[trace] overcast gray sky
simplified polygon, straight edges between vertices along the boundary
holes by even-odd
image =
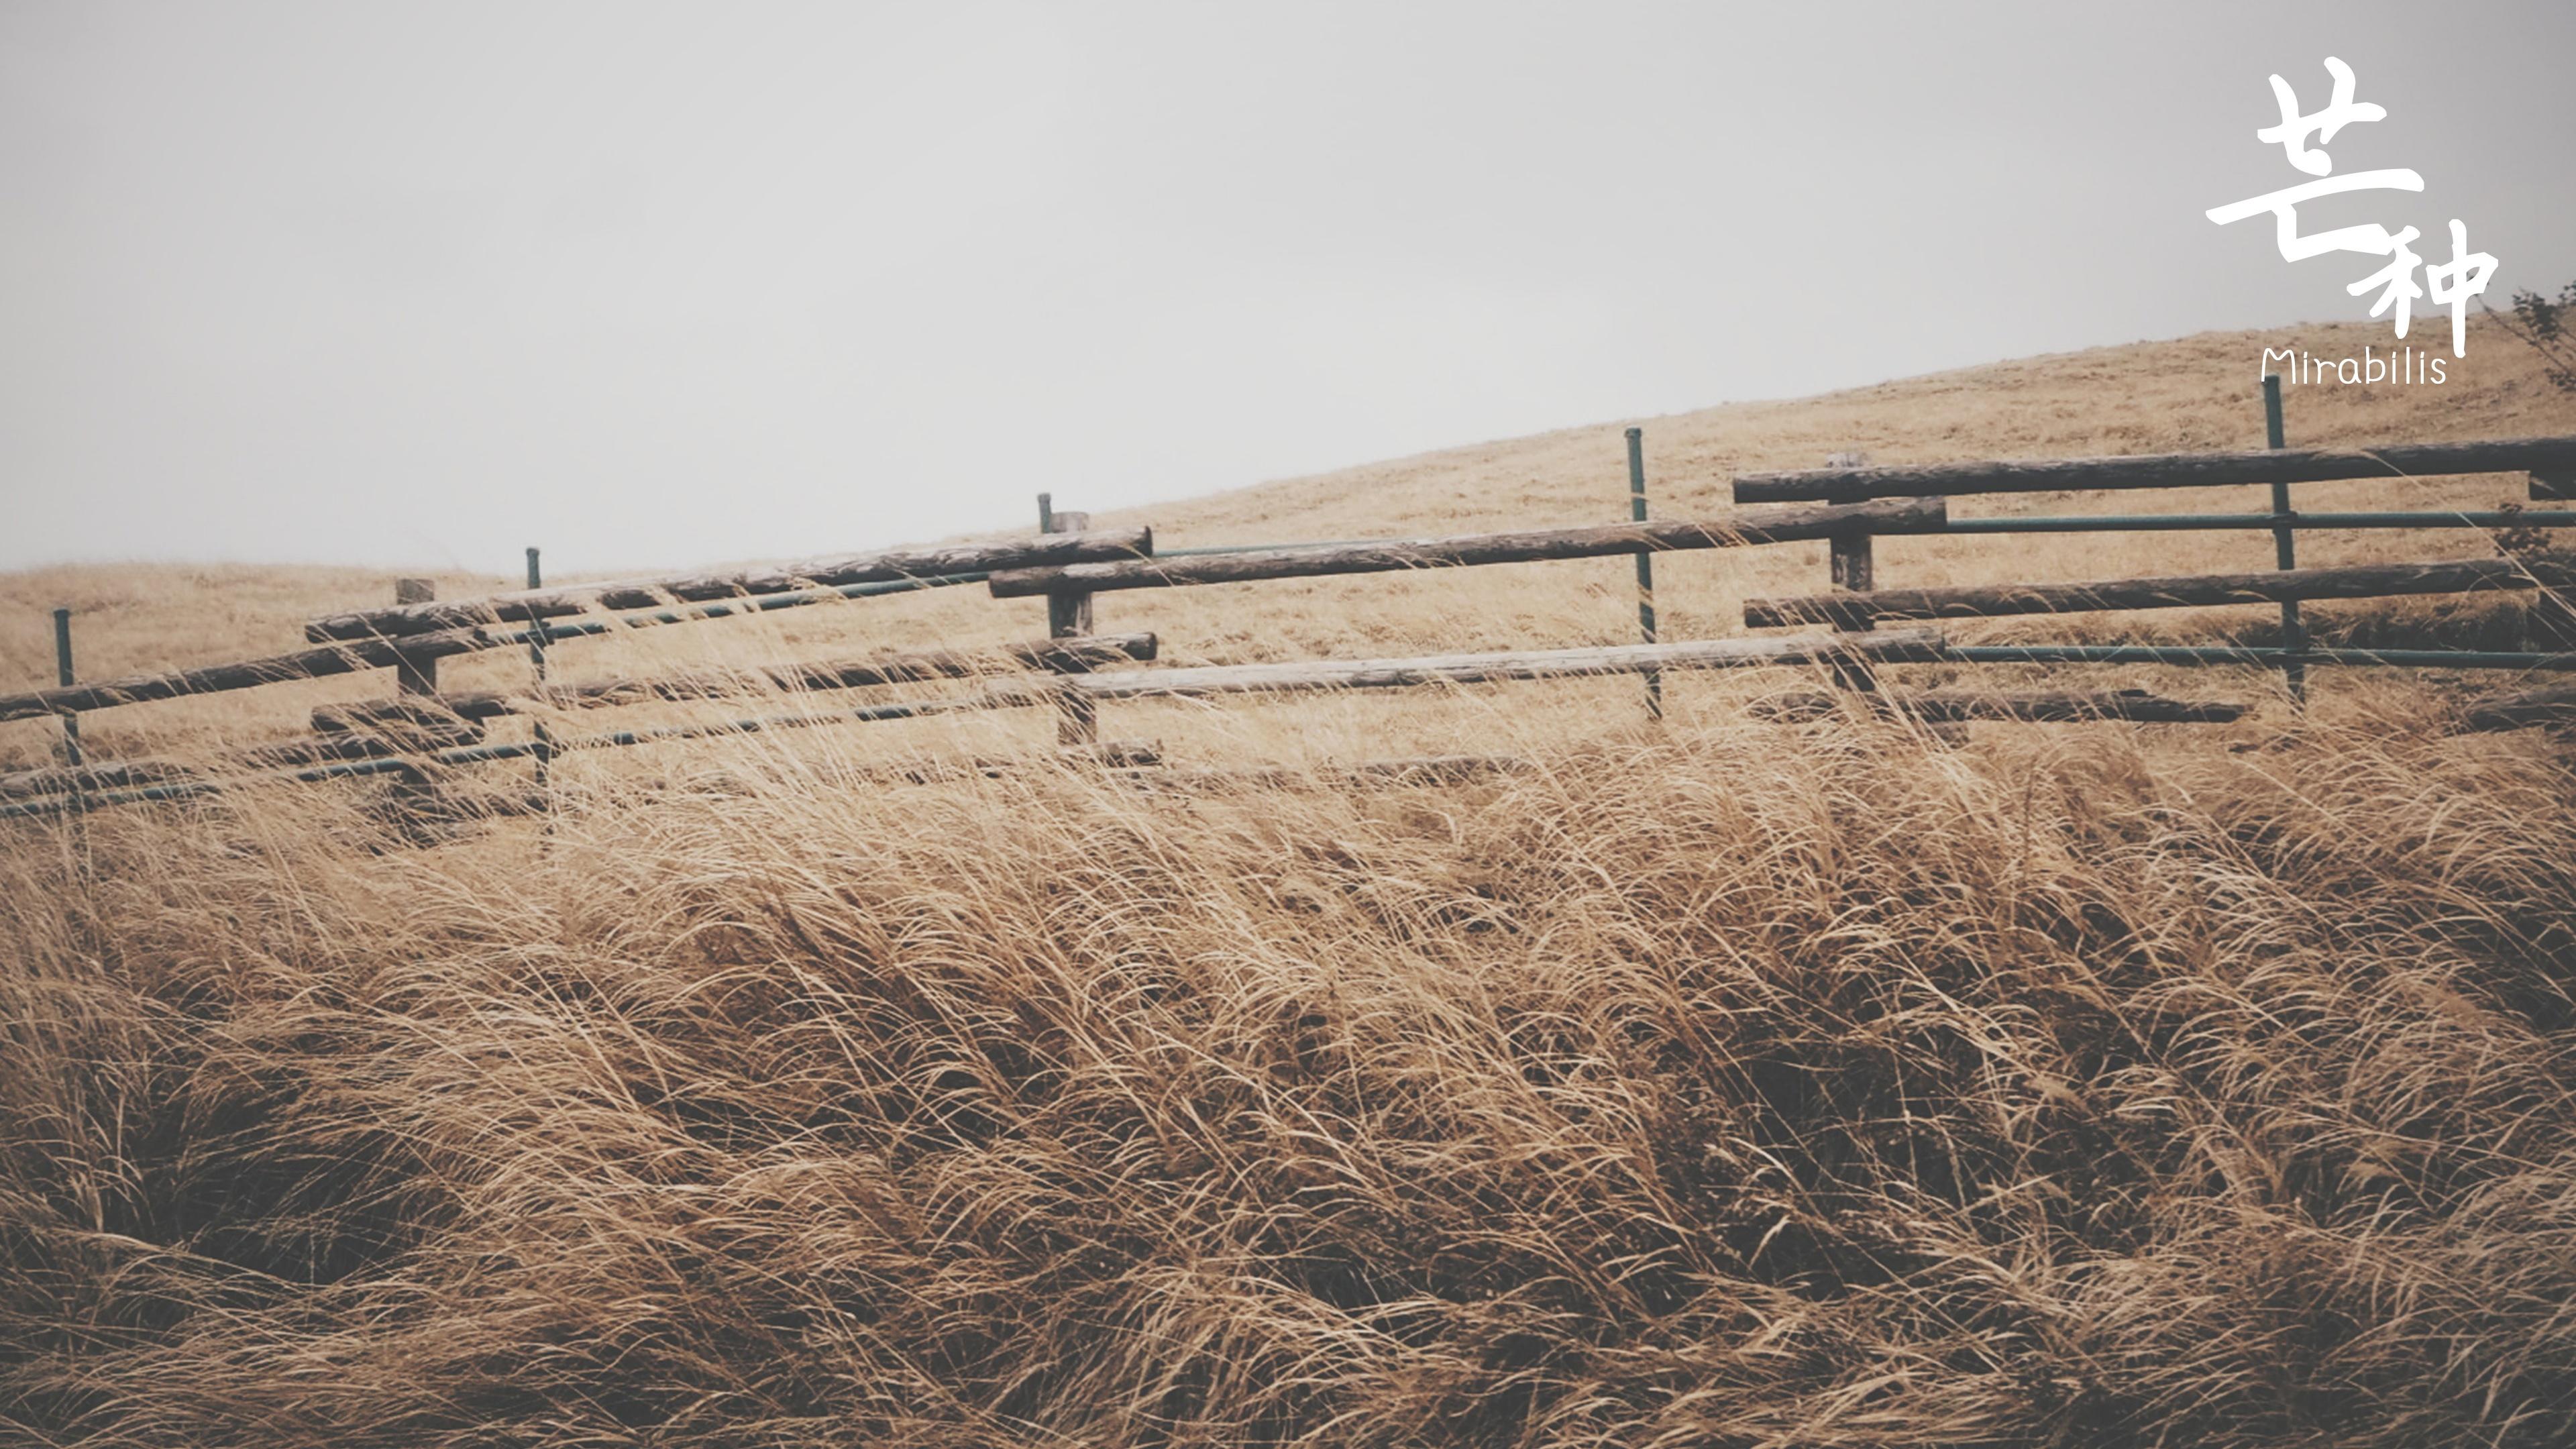
[[[2279,119],[2265,77],[2277,70],[2317,109],[2337,54],[2390,115],[2335,139],[2336,169],[2412,166],[2427,190],[2340,198],[2327,223],[2414,223],[2440,261],[2453,215],[2501,262],[2492,293],[2576,280],[2576,112],[2564,99],[2576,4],[1430,5],[42,3],[0,2],[0,566],[108,557],[333,561],[510,569],[531,542],[561,571],[807,554],[1021,523],[1042,487],[1070,508],[1140,503],[1557,426],[1815,391],[2034,352],[2366,312],[2342,287],[2378,264],[2351,254],[2285,264],[2263,218],[2220,229],[2203,210],[2305,179],[2251,133]]]

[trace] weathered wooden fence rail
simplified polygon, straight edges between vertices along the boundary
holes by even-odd
[[[2306,531],[2575,529],[2576,511],[2516,510],[2350,512],[2300,512],[2248,514],[2133,514],[2017,516],[1950,518],[1941,532],[1960,535],[2048,533],[2249,531],[2287,529]]]
[[[1930,662],[1941,658],[1946,646],[1938,630],[1918,629],[1882,633],[1727,639],[1350,661],[1309,661],[1131,671],[1069,678],[1058,685],[1101,700],[1201,697],[1241,693],[1389,688],[1647,674],[1655,671],[1823,664],[1842,658],[1888,662]],[[1009,682],[995,687],[1001,691],[1029,690],[1037,686]]]
[[[313,736],[254,749],[227,762],[270,779],[412,778],[440,767],[819,725],[1051,704],[1077,757],[1103,756],[1095,723],[1101,702],[1641,674],[1657,707],[1664,670],[1817,664],[1848,689],[1874,689],[1873,665],[1966,663],[2255,665],[2300,675],[2309,663],[2549,671],[2576,669],[2576,652],[2311,649],[2295,612],[2300,601],[2568,586],[2576,570],[2524,557],[2296,569],[2290,541],[2297,530],[2472,527],[2523,529],[2576,527],[2576,511],[2490,510],[2301,514],[2289,507],[2289,483],[2527,471],[2534,499],[2576,498],[2576,436],[2305,451],[2282,448],[2277,382],[2265,390],[2272,449],[2256,452],[1905,466],[1840,466],[1734,479],[1739,514],[1713,520],[1649,520],[1639,434],[1629,436],[1630,522],[1429,538],[1155,549],[1150,529],[1090,530],[1086,514],[1057,512],[1041,498],[1041,534],[1017,539],[890,550],[778,566],[541,589],[531,551],[528,589],[468,600],[399,599],[395,606],[316,618],[305,630],[317,647],[263,659],[73,684],[67,620],[58,619],[59,685],[0,697],[0,721],[56,715],[72,726],[82,710],[394,667],[406,690],[394,699],[316,709]],[[1157,657],[1153,635],[1095,635],[1091,599],[1103,592],[1633,555],[1643,590],[1652,553],[1803,541],[1832,543],[1834,593],[1748,601],[1747,625],[1829,624],[1845,634],[1662,642],[1644,611],[1645,644],[1372,660],[1095,671]],[[1046,597],[1050,638],[1014,646],[569,684],[546,679],[546,646],[634,629],[979,582],[995,597]],[[2275,533],[2281,568],[2258,573],[1919,589],[1876,589],[1869,542],[1875,535],[2260,529]],[[1950,645],[1929,630],[1870,631],[1878,621],[2255,603],[2284,608],[2284,647],[2036,644]],[[1767,718],[1796,719],[1851,705],[1944,726],[1971,719],[2215,722],[2240,717],[2244,706],[2120,692],[1948,691],[1781,695],[1759,707]],[[984,676],[999,670],[1034,670],[1040,677],[992,679],[961,694],[845,709],[550,738],[542,718],[559,711],[659,700],[701,700]],[[2271,513],[1952,518],[1949,496],[2267,484],[2275,490]],[[209,793],[229,783],[159,761],[85,762],[67,745],[69,768],[0,775],[0,816]],[[439,658],[527,645],[538,676],[525,692],[436,693]],[[2568,717],[2570,702],[2560,689],[2493,702],[2466,717],[2475,728]],[[483,722],[515,713],[539,716],[538,738],[486,742]]]
[[[223,768],[250,769],[338,760],[383,759],[480,742],[484,722],[504,716],[662,701],[689,701],[839,690],[980,676],[1006,669],[1044,669],[1075,661],[1087,668],[1109,663],[1151,661],[1158,650],[1156,635],[1142,633],[1103,638],[1050,639],[980,650],[938,650],[891,653],[864,659],[636,679],[618,678],[536,687],[522,693],[482,692],[401,695],[395,698],[320,706],[311,713],[313,736],[258,748],[213,762]],[[182,762],[144,760],[120,762],[121,774],[97,769],[46,769],[0,775],[0,796],[25,796],[168,782],[204,773]]]
[[[1947,520],[1944,533],[1995,533],[2265,529],[2274,535],[2276,569],[2266,573],[1932,589],[1877,589],[1867,531],[1840,535],[1833,551],[1830,595],[1751,600],[1744,611],[1749,627],[1822,622],[1862,630],[1879,618],[1943,618],[2272,602],[2280,611],[2283,647],[2267,658],[2282,672],[2293,702],[2304,705],[2309,663],[2364,663],[2355,653],[2311,650],[2301,609],[2303,601],[2564,586],[2551,565],[2514,558],[2301,570],[2297,565],[2296,535],[2320,527],[2541,529],[2576,527],[2576,512],[2511,509],[2447,512],[2300,514],[2288,491],[2293,483],[2522,471],[2533,499],[2576,498],[2576,436],[2393,446],[2371,449],[2291,449],[2286,446],[2280,378],[2266,375],[2262,388],[2267,446],[2263,451],[1871,467],[1857,457],[1835,457],[1825,469],[1739,475],[1732,490],[1738,504],[1979,494],[2270,485],[2272,508],[2268,514],[2069,516]],[[2442,652],[2453,668],[2546,668],[2531,656]],[[2086,646],[2036,646],[2056,651],[2047,662],[2130,662],[2136,655],[2087,655]],[[2192,663],[2251,660],[2248,651],[2201,651]],[[2391,664],[2402,651],[2378,651],[2366,662]],[[1866,691],[1872,681],[1855,673],[1845,686]]]
[[[1138,528],[1105,532],[1052,533],[1004,541],[910,548],[710,575],[687,575],[520,591],[464,600],[423,602],[325,617],[306,624],[306,637],[314,642],[405,637],[490,624],[560,618],[600,610],[648,609],[674,602],[714,602],[835,587],[1151,556],[1151,529]]]
[[[2025,461],[1986,461],[1920,465],[1885,465],[1744,474],[1734,479],[1733,496],[1739,504],[2036,492],[2081,492],[2401,478],[2522,471],[2550,477],[2576,472],[2576,436],[2394,445],[2371,449],[2294,449]],[[2545,481],[2534,488],[2534,497],[2549,496]]]
[[[1821,719],[1858,704],[1873,711],[1935,723],[1958,723],[1981,720],[2076,722],[2104,720],[2169,723],[2227,723],[2241,718],[2249,707],[2239,703],[2174,700],[2142,690],[2077,692],[1946,689],[1901,693],[1878,693],[1857,701],[1849,693],[1818,691],[1775,696],[1754,702],[1751,710],[1757,717],[1787,720]]]
[[[0,722],[72,713],[192,695],[222,692],[397,666],[406,658],[430,660],[492,648],[505,642],[480,629],[461,629],[407,638],[399,648],[384,640],[358,640],[257,659],[158,674],[139,675],[0,696]]]
[[[985,582],[986,572],[863,580],[800,591],[701,602],[684,607],[636,607],[597,617],[548,616],[542,626],[515,630],[469,625],[423,633],[353,637],[271,657],[0,695],[0,722],[65,714],[388,668],[412,667],[450,657],[496,649],[565,642],[646,627],[701,622],[850,599]],[[309,623],[306,632],[345,627],[340,621],[365,617],[362,612]],[[478,599],[436,605],[470,612],[484,608],[489,601]],[[398,605],[387,614],[408,613],[421,605]]]
[[[1651,522],[1285,548],[993,572],[987,586],[996,597],[1028,597],[1060,593],[1170,587],[1634,555],[1643,552],[1736,547],[1828,538],[1855,530],[1882,533],[1938,532],[1947,515],[1944,500],[1931,498],[1746,513],[1722,520]]]
[[[2475,730],[2505,730],[2540,725],[2576,725],[2576,686],[2559,686],[2506,695],[2482,701],[2465,712],[2464,721],[2468,728]]]
[[[2274,669],[2296,662],[2338,666],[2419,669],[2491,670],[2505,672],[2561,672],[2576,669],[2576,652],[2390,648],[2313,647],[2288,648],[2248,645],[2080,644],[2017,644],[1951,645],[1946,656],[1950,662],[1983,664],[2138,664],[2180,667],[2235,666]]]
[[[2338,600],[2563,587],[2576,582],[2576,569],[2508,558],[2346,566],[2217,575],[2195,575],[2056,583],[2023,583],[1877,591],[1747,600],[1743,612],[1748,628],[1825,622],[1847,628],[1869,619],[1954,618],[2216,606],[2296,600]]]
[[[1049,669],[1151,661],[1157,656],[1158,640],[1152,632],[1106,637],[1051,638],[985,650],[935,650],[879,655],[871,658],[642,678],[614,678],[538,687],[519,692],[471,692],[316,707],[310,720],[317,731],[369,730],[393,720],[418,719],[423,710],[472,721],[540,711],[620,706],[653,701],[695,701],[789,692],[818,692],[978,676],[1004,668]]]
[[[837,724],[929,718],[957,713],[1055,705],[1068,693],[1096,701],[1414,687],[1643,674],[1673,670],[1777,667],[1827,663],[1842,659],[1925,662],[1941,658],[1945,643],[1935,630],[1920,629],[1857,635],[1816,635],[1350,661],[1316,661],[1067,675],[1043,681],[998,681],[962,695],[870,705],[847,711],[793,714],[602,733],[583,737],[458,745],[405,755],[339,760],[246,779],[189,778],[100,793],[85,803],[103,805],[195,798],[258,780],[302,782],[413,774],[432,769],[649,744],[765,733]],[[69,796],[48,796],[0,802],[0,819],[55,813],[72,807]]]

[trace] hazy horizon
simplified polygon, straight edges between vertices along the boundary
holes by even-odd
[[[2411,166],[2427,189],[2318,207],[2321,224],[2416,224],[2427,260],[2447,259],[2450,216],[2501,261],[2488,300],[2576,279],[2576,205],[2562,185],[2570,123],[2550,102],[2576,11],[2534,3],[2469,8],[2484,28],[2451,57],[2417,39],[2414,6],[2209,8],[2204,25],[2031,6],[1733,13],[1699,8],[1202,11],[1182,8],[418,7],[75,5],[0,4],[0,321],[9,331],[0,443],[12,506],[0,567],[121,558],[401,565],[507,573],[529,543],[560,573],[808,554],[1021,525],[1044,488],[1064,507],[1105,510],[1566,427],[1842,389],[1987,362],[2218,331],[2365,319],[2368,257],[2281,261],[2265,220],[2215,227],[2203,210],[2303,180],[2252,131],[2278,119],[2265,77],[2278,71],[2315,111],[2337,54],[2388,116],[2332,140],[2338,171]],[[2446,316],[2418,302],[2415,345],[2447,339]]]

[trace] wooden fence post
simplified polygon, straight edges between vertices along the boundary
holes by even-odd
[[[2306,699],[2305,649],[2307,641],[2298,601],[2283,600],[2281,607],[2284,679],[2295,707],[2303,707]],[[2286,571],[2296,568],[2294,512],[2287,482],[2274,482],[2271,486],[2272,513],[2283,521],[2273,528],[2277,568]],[[2269,373],[2262,378],[2268,449],[2279,450],[2286,448],[2280,377]]]
[[[1094,594],[1087,592],[1050,592],[1047,596],[1049,637],[1059,639],[1089,636],[1094,626]],[[1089,748],[1097,745],[1097,705],[1092,699],[1067,689],[1060,697],[1059,746],[1070,748]],[[1038,495],[1042,533],[1078,533],[1088,529],[1088,512],[1054,510],[1050,493]],[[1089,666],[1068,654],[1051,658],[1049,668],[1059,672],[1085,672]]]
[[[415,768],[405,768],[393,775],[385,802],[393,820],[412,843],[426,845],[431,839],[427,823],[437,789],[429,777]],[[395,654],[397,696],[435,697],[438,690],[436,656],[399,651]],[[396,579],[394,601],[397,606],[432,602],[435,598],[435,581],[427,578],[403,577]]]
[[[76,682],[70,630],[71,609],[58,606],[53,612],[59,687],[68,688]],[[67,764],[76,772],[84,766],[84,759],[77,712],[66,710],[60,713]]]
[[[531,619],[527,632],[529,637],[528,646],[536,695],[542,702],[547,690],[548,676],[547,647],[549,636],[545,618]],[[537,748],[533,756],[535,785],[540,792],[548,790],[553,743],[547,721],[542,713],[537,713],[532,720],[532,736]],[[526,588],[534,590],[543,587],[539,547],[530,546],[525,549]]]
[[[1836,533],[1829,542],[1831,585],[1835,592],[1867,592],[1874,589],[1874,564],[1872,536],[1865,526]],[[1877,687],[1875,676],[1865,663],[1856,660],[1832,666],[1837,686],[1859,692],[1874,692]],[[1825,465],[1830,468],[1859,468],[1867,465],[1866,452],[1850,451],[1829,454]],[[1858,490],[1839,490],[1829,501],[1841,503],[1862,501]],[[1864,631],[1873,627],[1871,620],[1863,618],[1853,621],[1850,628]]]
[[[1648,644],[1659,643],[1651,549],[1641,549],[1634,555],[1641,642]],[[1625,430],[1633,522],[1642,524],[1648,520],[1641,428],[1631,427]],[[1663,713],[1662,674],[1652,670],[1644,676],[1647,709],[1650,719],[1661,720]]]
[[[437,666],[435,658],[422,658],[400,654],[396,663],[398,694],[431,695],[437,692]],[[394,601],[397,606],[429,602],[435,599],[434,579],[407,577],[396,579]]]
[[[2576,606],[2564,594],[2544,593],[2535,602],[2532,618],[2533,630],[2526,647],[2547,647],[2551,641],[2576,642]],[[2561,468],[2531,471],[2528,475],[2528,497],[2536,501],[2576,501],[2576,468]]]

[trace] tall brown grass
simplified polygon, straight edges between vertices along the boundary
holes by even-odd
[[[2576,1440],[2576,766],[2546,737],[2447,737],[2454,678],[2323,671],[2299,720],[2258,676],[2104,669],[2075,680],[2258,701],[2239,727],[1981,726],[1957,749],[1882,722],[1756,725],[1741,704],[1776,678],[1669,677],[1665,721],[1642,726],[1634,680],[1109,709],[1103,727],[1208,764],[1489,749],[1531,768],[1449,786],[1161,788],[1049,761],[1042,710],[721,740],[560,760],[553,816],[422,829],[368,786],[248,789],[205,802],[0,826],[0,1439],[44,1445],[2092,1445],[2551,1445]],[[2358,348],[2356,328],[2120,348],[1648,423],[1660,513],[1720,511],[1726,474],[1864,446],[1889,459],[2251,446],[2260,347]],[[1103,597],[1103,629],[1154,628],[1183,663],[1624,641],[1634,626],[1626,560]],[[1172,544],[1601,521],[1625,510],[1615,425],[1414,459],[1147,512]],[[90,675],[291,648],[300,616],[381,601],[385,578],[356,571],[135,568],[0,577],[0,669],[17,689],[51,677],[42,605],[73,603]],[[1030,637],[1040,614],[955,591],[565,647],[559,678]],[[2446,395],[2346,389],[2292,398],[2294,443],[2576,431],[2535,367],[2481,339],[2477,369]],[[1879,574],[1890,585],[2263,567],[2265,538],[1889,539]],[[87,721],[95,750],[203,759],[298,727],[313,703],[382,693],[379,677],[140,706]],[[1673,636],[1731,634],[1743,596],[1815,590],[1822,546],[1669,557],[1658,568]],[[2327,638],[2509,645],[2520,624],[2479,602],[2312,610]],[[2065,637],[2262,637],[2260,610],[1993,624]],[[2494,478],[2317,486],[2307,507],[2490,507],[2520,490]],[[2466,533],[2302,538],[2314,562],[2491,551]],[[1030,769],[900,785],[887,759],[1016,754]],[[616,712],[615,723],[830,707],[784,699]],[[514,650],[449,666],[454,688],[519,683]],[[51,723],[0,729],[0,765],[44,759]],[[2236,509],[2237,496],[2177,495],[2115,506]]]
[[[721,785],[590,796],[553,827],[371,854],[383,828],[326,792],[240,796],[191,816],[100,815],[0,853],[3,1423],[47,1444],[2556,1444],[2576,1433],[2575,774],[2545,746],[2447,740],[2419,728],[2400,689],[2278,747],[2230,753],[2201,735],[2120,726],[1995,728],[1951,752],[1882,726],[1702,727],[1539,754],[1534,772],[1465,787],[1163,793],[1072,768],[904,789],[858,782],[846,735],[739,749]]]

